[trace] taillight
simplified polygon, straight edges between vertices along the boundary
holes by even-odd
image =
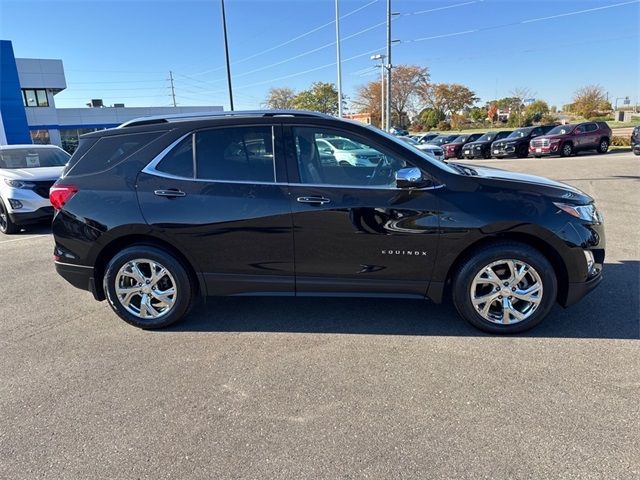
[[[52,205],[56,210],[60,210],[71,197],[77,192],[77,187],[70,185],[55,185],[50,188],[49,197],[50,201]]]

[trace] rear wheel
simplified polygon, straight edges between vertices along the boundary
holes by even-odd
[[[113,257],[107,266],[103,281],[104,290],[111,306],[115,313],[126,322],[137,327],[147,329],[162,328],[177,322],[187,314],[193,303],[195,288],[187,271],[180,261],[165,250],[153,246],[137,245],[125,249]]]
[[[20,229],[11,219],[8,214],[8,212],[2,200],[0,198],[0,232],[8,235],[16,233]]]
[[[607,152],[609,147],[609,140],[605,138],[602,138],[598,146],[598,152],[601,154],[603,154]]]
[[[557,282],[552,265],[542,254],[528,245],[514,242],[500,242],[482,248],[471,255],[463,264],[455,276],[452,288],[454,304],[460,315],[473,325],[482,330],[493,333],[515,333],[527,330],[540,323],[546,316],[552,307],[557,295]]]
[[[562,157],[566,157],[570,156],[573,152],[573,147],[571,143],[566,143],[562,145],[561,150],[561,155]]]

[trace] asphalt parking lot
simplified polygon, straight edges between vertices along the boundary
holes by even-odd
[[[409,300],[236,298],[213,300],[192,312],[187,320],[168,330],[152,332],[138,330],[117,319],[105,302],[96,303],[89,293],[74,289],[56,274],[51,260],[52,240],[47,227],[33,228],[16,236],[0,237],[0,479],[150,478],[254,479],[335,478],[581,478],[640,479],[640,158],[624,152],[601,156],[476,162],[546,176],[572,184],[594,196],[605,216],[608,246],[604,283],[580,303],[565,311],[557,306],[544,323],[531,332],[511,337],[494,337],[475,330],[457,317],[452,306]]]

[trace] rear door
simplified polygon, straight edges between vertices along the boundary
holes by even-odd
[[[589,123],[585,125],[584,144],[584,148],[595,148],[598,146],[600,138],[598,126],[596,123]]]
[[[290,205],[284,170],[279,171],[277,161],[281,151],[279,125],[258,124],[251,126],[228,126],[194,131],[177,140],[147,166],[139,176],[137,190],[142,213],[155,234],[165,238],[183,251],[205,278],[209,295],[260,292],[294,294],[293,242]]]
[[[344,293],[425,295],[437,253],[438,231],[438,186],[412,190],[396,189],[395,174],[398,169],[409,166],[405,160],[372,143],[368,139],[340,130],[318,126],[285,127],[287,162],[290,167],[290,188],[295,244],[296,272],[296,290],[298,294]],[[318,148],[324,138],[343,138],[360,146],[349,163],[321,162]],[[361,151],[376,151],[375,161],[369,156],[362,156]]]

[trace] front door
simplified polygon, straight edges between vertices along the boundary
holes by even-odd
[[[224,127],[197,131],[187,135],[178,141],[167,155],[149,165],[138,177],[137,187],[139,200],[143,215],[156,235],[166,239],[178,247],[191,261],[204,277],[209,295],[224,295],[262,292],[286,294],[294,294],[293,241],[289,197],[285,181],[277,181],[276,162],[279,153],[277,132],[281,129],[270,125]]]
[[[399,189],[395,187],[395,173],[398,169],[411,166],[404,160],[354,134],[325,128],[308,126],[288,128],[287,159],[296,163],[300,181],[290,184],[291,206],[293,214],[296,272],[296,293],[301,294],[327,293],[404,294],[423,296],[426,291],[436,256],[438,239],[437,186],[420,189]],[[327,142],[340,156],[340,161],[326,158]],[[324,152],[321,158],[320,143]]]

